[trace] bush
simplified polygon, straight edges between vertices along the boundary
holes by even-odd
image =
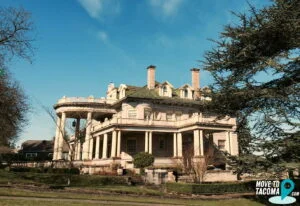
[[[126,180],[124,177],[110,176],[94,176],[78,175],[73,175],[71,178],[71,186],[78,186],[82,187],[86,186],[90,187],[94,187],[106,185],[126,185]]]
[[[144,168],[149,166],[153,164],[154,160],[154,156],[151,154],[143,152],[139,153],[134,156],[134,160],[133,162],[135,167],[138,168]]]
[[[196,184],[176,183],[167,183],[166,186],[168,192],[174,192],[188,194],[214,194],[235,193],[255,192],[255,187],[256,181],[249,181],[251,182],[233,183],[222,183],[202,184]]]
[[[12,170],[10,171],[17,172],[23,172],[40,173],[46,173],[63,174],[80,174],[80,170],[77,168],[70,168],[72,169],[66,168],[38,168],[20,167],[15,167],[10,169]]]

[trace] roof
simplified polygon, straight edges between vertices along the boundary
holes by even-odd
[[[160,97],[156,91],[151,89],[151,90],[146,87],[140,87],[142,88],[138,88],[127,95],[129,97],[146,98],[156,98]]]
[[[149,89],[146,86],[142,87],[136,88],[129,93],[126,94],[127,99],[144,99],[155,100],[159,103],[173,104],[188,105],[195,105],[200,106],[198,105],[202,105],[205,103],[202,101],[198,101],[190,99],[183,99],[179,97],[179,89],[172,89],[172,97],[167,97],[159,96],[158,92],[154,89]]]
[[[22,152],[53,152],[53,150],[54,144],[52,140],[28,140],[22,143]],[[64,143],[63,147],[63,151],[66,152],[68,152],[68,147],[66,143]]]

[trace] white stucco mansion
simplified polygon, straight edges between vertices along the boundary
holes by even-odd
[[[53,160],[63,159],[62,152],[63,139],[66,119],[71,118],[75,120],[76,130],[75,135],[79,133],[80,119],[85,119],[86,125],[84,138],[80,141],[73,136],[70,141],[73,149],[68,152],[75,164],[79,164],[85,167],[93,167],[95,172],[98,168],[105,167],[112,164],[119,164],[123,168],[132,168],[132,156],[140,152],[148,152],[155,156],[154,167],[170,168],[178,165],[179,160],[183,159],[186,153],[191,152],[194,157],[203,157],[209,145],[214,145],[221,150],[226,150],[233,155],[238,155],[238,143],[235,131],[236,119],[231,117],[216,120],[216,116],[203,109],[203,104],[211,99],[203,95],[205,88],[200,88],[199,69],[191,69],[191,84],[185,84],[178,88],[174,88],[172,84],[167,81],[160,83],[155,80],[156,67],[151,65],[147,69],[147,84],[141,87],[122,84],[117,88],[112,82],[108,86],[107,94],[105,98],[62,97],[54,106],[57,116],[57,126],[55,139]]]

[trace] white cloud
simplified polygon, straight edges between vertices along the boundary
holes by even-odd
[[[102,31],[98,31],[97,36],[99,39],[105,43],[108,41],[108,36],[106,32]]]
[[[155,10],[155,12],[157,12],[157,8],[161,12],[163,16],[168,17],[175,15],[176,15],[182,2],[182,0],[150,0],[150,4]]]
[[[121,13],[121,6],[119,0],[78,0],[78,1],[80,4],[86,11],[88,13],[90,17],[100,20],[104,20],[105,17],[110,16],[115,16]]]
[[[78,1],[81,5],[88,13],[92,18],[98,18],[103,8],[103,1],[101,0],[78,0]]]

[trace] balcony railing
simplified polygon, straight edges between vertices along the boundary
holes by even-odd
[[[62,98],[58,100],[58,104],[67,103],[79,103],[77,102],[84,103],[96,103],[111,104],[115,102],[116,100],[107,99],[103,97],[101,98],[94,98],[93,96],[87,97],[65,97],[66,96],[62,97]]]
[[[172,120],[166,121],[168,120],[156,120],[148,119],[150,120],[142,119],[133,119],[127,118],[113,117],[112,119],[108,119],[103,122],[98,122],[94,125],[92,130],[95,131],[109,126],[115,124],[122,125],[126,125],[147,126],[151,126],[172,127],[178,127],[193,124],[198,122],[203,123],[213,123],[218,124],[235,125],[237,121],[233,118],[225,118],[221,120],[217,120],[213,117],[202,117],[202,115],[195,115],[191,117],[191,118],[183,120],[179,120],[175,121],[176,120]]]

